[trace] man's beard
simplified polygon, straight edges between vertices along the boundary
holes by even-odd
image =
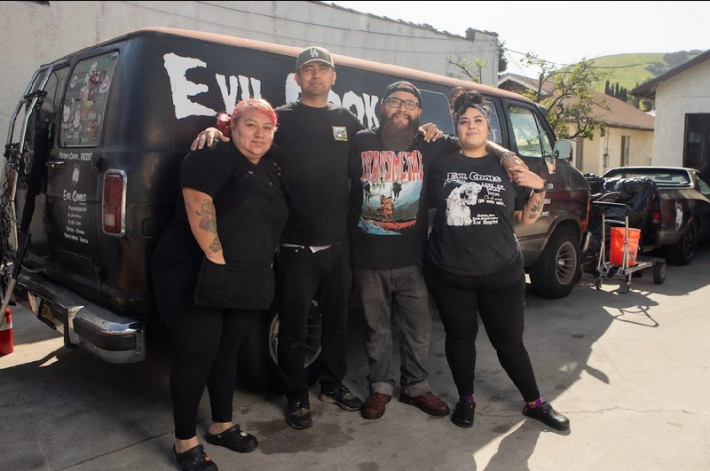
[[[419,127],[419,122],[417,118],[412,118],[409,122],[405,123],[396,122],[392,117],[388,118],[383,115],[380,129],[383,142],[387,148],[397,152],[409,150],[413,147],[415,137]]]

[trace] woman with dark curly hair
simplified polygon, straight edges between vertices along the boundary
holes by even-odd
[[[445,351],[460,398],[451,417],[453,423],[462,427],[472,427],[474,419],[474,383],[476,352],[475,341],[478,331],[478,312],[503,367],[522,395],[525,402],[523,414],[536,419],[555,429],[562,430],[569,428],[569,420],[541,398],[527,350],[523,343],[525,279],[522,253],[514,232],[514,220],[530,225],[540,217],[545,199],[546,182],[531,170],[519,169],[511,180],[497,159],[486,148],[489,131],[489,115],[479,95],[460,89],[453,98],[454,117],[461,150],[438,159],[431,168],[428,179],[430,204],[437,209],[424,263],[425,279],[438,308],[446,331]]]

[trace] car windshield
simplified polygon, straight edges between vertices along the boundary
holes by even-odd
[[[681,170],[675,171],[671,171],[663,169],[654,170],[648,169],[650,170],[623,170],[610,172],[606,177],[608,179],[635,178],[648,178],[658,185],[669,186],[689,186],[691,183],[689,174],[685,171]]]

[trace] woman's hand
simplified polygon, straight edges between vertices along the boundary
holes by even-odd
[[[206,258],[211,262],[215,264],[221,265],[225,265],[226,263],[222,251],[221,251],[217,254],[211,254],[205,253]]]
[[[510,167],[508,171],[511,176],[511,180],[519,186],[527,187],[533,189],[544,189],[545,182],[539,175],[521,166]]]
[[[191,150],[193,151],[207,147],[211,147],[216,137],[223,142],[229,142],[230,138],[224,135],[218,128],[210,127],[201,132],[193,142],[191,146]]]

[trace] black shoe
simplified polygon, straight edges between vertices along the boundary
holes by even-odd
[[[240,426],[236,424],[223,432],[218,434],[213,435],[208,432],[205,437],[206,441],[211,444],[225,447],[237,452],[244,453],[250,452],[257,448],[258,444],[256,437],[240,430]]]
[[[557,430],[567,430],[570,426],[570,422],[568,418],[554,410],[552,406],[547,402],[543,402],[540,406],[533,408],[524,407],[523,414],[528,417],[535,419]]]
[[[322,391],[319,397],[320,400],[324,402],[338,405],[342,409],[348,411],[356,411],[361,409],[364,403],[358,398],[345,386],[341,384],[336,389],[327,392]]]
[[[184,471],[218,471],[218,467],[204,452],[203,445],[198,445],[182,453],[177,453],[174,446],[173,449],[174,455],[180,467]]]
[[[459,401],[456,405],[454,411],[452,415],[451,420],[454,424],[458,426],[467,428],[472,426],[474,421],[474,414],[476,403],[469,401]]]
[[[289,403],[287,419],[288,424],[292,427],[299,430],[308,428],[312,426],[312,419],[309,402],[299,402]]]

